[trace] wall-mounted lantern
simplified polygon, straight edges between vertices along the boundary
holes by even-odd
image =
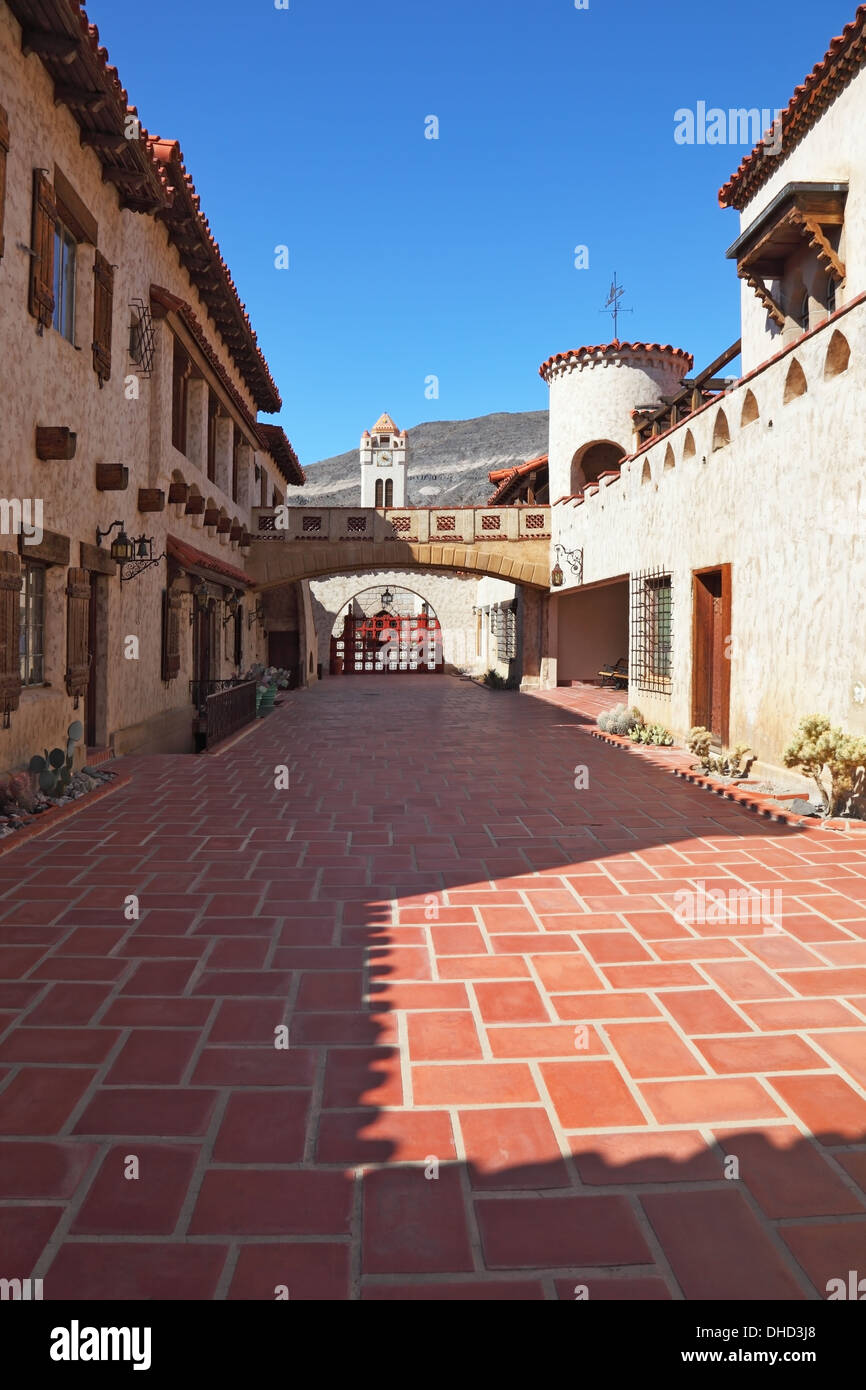
[[[105,530],[97,528],[97,546],[101,547],[103,539],[109,536],[116,528],[120,528],[118,534],[112,541],[110,547],[111,558],[119,565],[120,580],[121,584],[130,580],[159,563],[164,557],[164,553],[158,556],[153,555],[153,537],[140,536],[132,538],[128,537],[125,530],[125,523],[121,520],[116,520]]]
[[[203,579],[191,590],[192,602],[190,613],[190,625],[195,622],[196,614],[203,614],[207,612],[211,603],[211,598],[207,584]]]
[[[563,570],[557,561],[551,573],[551,583],[553,587],[561,587],[564,580]]]
[[[223,604],[225,612],[225,616],[223,620],[223,627],[236,617],[240,607],[240,597],[237,592],[232,591],[229,597],[223,599]]]

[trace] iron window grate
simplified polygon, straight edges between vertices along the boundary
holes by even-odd
[[[639,689],[653,693],[669,694],[671,685],[672,639],[672,575],[661,569],[651,569],[631,576],[631,639],[630,682]]]

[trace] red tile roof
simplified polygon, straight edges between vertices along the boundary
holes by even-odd
[[[69,53],[40,54],[40,60],[55,84],[56,98],[67,103],[84,136],[92,135],[113,136],[118,144],[93,148],[109,180],[116,177],[120,205],[136,212],[156,215],[167,224],[185,266],[259,410],[272,414],[281,408],[281,399],[234,283],[200,207],[200,200],[185,168],[178,143],[151,135],[140,125],[138,139],[125,139],[127,116],[139,116],[99,40],[99,32],[77,0],[8,0],[9,8],[24,30],[48,31],[55,39],[73,44]],[[81,97],[81,93],[105,98],[98,110]]]
[[[166,545],[168,554],[177,560],[183,567],[203,569],[220,577],[230,579],[235,583],[248,587],[253,582],[247,574],[222,560],[199,550],[171,534],[167,534]]]
[[[69,53],[40,54],[39,58],[48,75],[55,82],[55,99],[66,103],[83,136],[95,133],[116,137],[116,146],[93,147],[93,152],[105,170],[115,170],[123,176],[123,181],[116,184],[120,206],[137,212],[152,213],[165,204],[165,195],[158,167],[147,145],[147,131],[140,127],[140,139],[126,139],[128,115],[138,119],[137,107],[132,106],[106,50],[100,43],[98,27],[90,24],[84,8],[75,0],[8,0],[8,7],[23,30],[49,31],[59,44],[68,39],[71,46]],[[72,93],[103,99],[97,109]]]
[[[148,136],[148,146],[158,164],[168,201],[158,215],[167,225],[183,262],[227,348],[260,410],[272,414],[281,408],[282,402],[237,289],[200,206],[200,198],[186,169],[178,141]]]
[[[504,469],[495,470],[488,473],[489,482],[497,483],[507,478],[519,475],[526,472],[532,471],[532,468],[540,464],[549,462],[547,453],[532,459],[521,465],[514,465]]]
[[[496,505],[506,499],[515,482],[525,475],[539,468],[547,469],[548,463],[548,455],[544,454],[512,468],[488,473],[491,482],[499,482],[499,486],[487,501],[488,506]]]
[[[552,367],[573,358],[594,358],[609,355],[615,356],[623,352],[656,354],[660,353],[683,358],[686,372],[692,368],[694,359],[692,355],[681,349],[669,345],[661,345],[657,343],[632,343],[615,340],[607,345],[585,346],[554,355],[539,366],[539,375],[546,380],[549,372]]]
[[[752,152],[744,158],[734,175],[719,191],[719,202],[722,207],[733,207],[741,211],[779,166],[779,159],[784,159],[816,123],[852,78],[866,63],[866,5],[860,5],[854,19],[831,43],[826,54],[796,89],[781,117],[781,155],[777,158],[764,158],[765,140],[759,141]]]
[[[297,486],[303,485],[306,480],[305,475],[295,452],[282,427],[275,424],[264,424],[259,422],[258,429],[266,443],[270,454],[287,484]]]

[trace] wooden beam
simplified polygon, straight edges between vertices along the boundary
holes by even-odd
[[[127,490],[129,477],[128,467],[117,463],[96,463],[96,486],[99,491]]]
[[[130,143],[122,133],[94,131],[82,131],[80,135],[80,146],[100,150],[119,152],[127,148]]]
[[[94,92],[68,84],[55,84],[54,93],[54,99],[55,105],[63,104],[79,107],[90,112],[95,113],[103,109],[107,102],[107,94],[100,92]]]
[[[160,489],[151,489],[139,488],[138,497],[138,511],[143,512],[160,512],[164,510],[165,504],[165,492]]]
[[[102,176],[104,181],[122,186],[132,186],[145,184],[148,178],[142,171],[133,171],[113,166],[103,166]]]
[[[826,273],[832,274],[839,280],[844,280],[846,276],[846,268],[832,245],[824,235],[821,227],[816,220],[804,213],[798,211],[798,217],[805,231],[809,233],[810,237],[809,245],[817,250],[819,262]]]
[[[738,273],[752,289],[772,319],[781,328],[785,328],[786,318],[784,312],[774,299],[761,279],[748,270],[740,269]]]
[[[24,55],[36,54],[41,57],[55,57],[65,64],[72,63],[79,52],[79,42],[76,36],[33,28],[25,28],[22,32],[21,48]]]
[[[36,427],[36,455],[42,460],[71,460],[75,454],[77,442],[77,434],[66,427]]]

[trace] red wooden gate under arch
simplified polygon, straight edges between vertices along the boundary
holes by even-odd
[[[421,672],[429,674],[441,673],[444,668],[440,625],[437,618],[426,613],[411,617],[395,615],[383,610],[371,616],[347,614],[340,634],[331,638],[330,674],[357,674]]]

